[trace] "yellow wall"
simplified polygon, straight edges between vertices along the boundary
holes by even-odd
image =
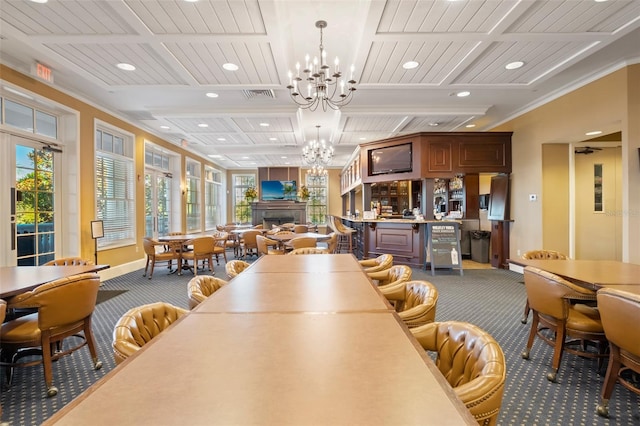
[[[515,256],[518,250],[523,251],[544,247],[548,241],[543,241],[543,235],[551,235],[547,230],[556,226],[546,222],[555,220],[543,214],[542,202],[530,203],[528,194],[544,194],[543,183],[542,145],[553,143],[571,143],[586,139],[585,132],[600,129],[607,132],[622,131],[622,165],[623,171],[622,188],[622,206],[623,228],[622,259],[640,264],[640,192],[636,189],[640,178],[637,149],[640,145],[640,67],[636,64],[617,71],[493,129],[497,131],[513,131],[512,144],[513,172],[511,182],[511,216],[515,220],[511,227],[510,256]],[[568,239],[569,229],[565,229],[557,239]],[[549,244],[555,244],[559,241],[554,238]]]

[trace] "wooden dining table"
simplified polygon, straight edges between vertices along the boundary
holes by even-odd
[[[50,266],[6,266],[0,267],[0,298],[5,299],[32,290],[40,285],[62,278],[89,272],[95,272],[110,268],[106,263],[101,265],[72,265]]]
[[[604,287],[617,287],[624,286],[627,288],[633,288],[637,287],[637,291],[640,292],[640,265],[636,264],[607,260],[581,260],[569,259],[565,260],[551,259],[509,259],[508,262],[522,267],[531,266],[553,273],[586,288],[597,290]]]
[[[410,425],[478,425],[472,416],[394,311],[366,276],[353,255],[264,256],[156,338],[47,420],[44,425],[156,425],[160,424],[283,425],[368,425],[387,424]],[[310,264],[307,258],[323,259],[328,269],[304,271]],[[271,264],[278,264],[287,256],[291,268],[274,273]],[[341,271],[330,267],[335,263]]]
[[[286,246],[288,242],[295,238],[302,238],[304,237],[309,238],[313,238],[317,241],[325,241],[330,239],[330,235],[311,232],[304,233],[284,233],[269,235],[268,237],[278,242],[281,248]]]

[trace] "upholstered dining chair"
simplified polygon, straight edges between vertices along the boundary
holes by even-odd
[[[5,301],[2,299],[0,299],[0,324],[4,323],[6,316],[6,301]],[[0,419],[2,415],[2,406],[0,403]]]
[[[597,304],[605,334],[609,342],[610,348],[609,361],[601,393],[601,402],[597,408],[597,413],[604,417],[609,417],[609,402],[616,383],[620,383],[625,388],[640,395],[640,389],[637,382],[633,382],[625,373],[635,372],[636,375],[640,375],[640,327],[636,324],[640,316],[640,295],[612,288],[602,288],[597,293]]]
[[[164,302],[158,302],[132,308],[122,315],[115,325],[113,333],[113,347],[115,362],[119,364],[139,350],[166,329],[179,318],[188,312],[187,310]]]
[[[366,273],[375,272],[385,270],[390,268],[393,264],[393,256],[390,254],[383,254],[375,258],[359,260],[360,265],[361,265]]]
[[[286,253],[283,250],[275,248],[278,246],[278,242],[262,235],[257,235],[256,239],[258,254],[259,256],[266,255],[282,255]]]
[[[491,335],[473,324],[454,321],[434,322],[411,329],[412,334],[426,351],[437,353],[436,365],[439,370],[457,395],[477,421],[479,425],[495,425],[500,411],[503,395],[506,376],[506,364],[504,355],[501,347]]]
[[[86,260],[80,257],[66,257],[62,258],[54,259],[46,263],[42,266],[66,266],[87,265],[93,265],[94,261]]]
[[[221,279],[216,277],[204,275],[202,276],[193,277],[189,282],[187,288],[187,293],[189,301],[190,310],[194,308],[208,297],[227,284],[227,281]]]
[[[225,265],[225,268],[228,278],[231,279],[233,278],[250,266],[250,264],[242,260],[232,260]]]
[[[169,270],[171,270],[173,260],[178,261],[178,253],[173,250],[157,252],[156,247],[164,247],[166,245],[147,237],[143,238],[143,247],[147,257],[143,276],[147,276],[148,272],[148,279],[151,279],[153,274],[156,263],[167,263]],[[176,266],[181,268],[181,265]]]
[[[396,286],[380,292],[389,300],[394,302],[395,309],[399,316],[408,327],[412,328],[435,321],[436,309],[438,298],[438,292],[435,286],[431,283],[427,281],[407,281],[403,286]]]
[[[524,276],[526,292],[533,315],[532,323],[525,351],[521,354],[523,359],[529,359],[532,346],[536,336],[554,348],[552,363],[552,370],[546,375],[549,381],[555,382],[564,351],[570,353],[584,357],[599,358],[599,366],[606,355],[606,338],[598,309],[581,304],[571,302],[578,300],[593,301],[593,292],[578,286],[557,275],[529,266],[524,269]],[[588,342],[595,342],[598,347],[598,352],[588,351]]]
[[[522,259],[532,259],[549,260],[553,259],[558,260],[565,260],[569,257],[560,252],[552,250],[543,250],[533,250],[525,252],[521,256]],[[521,321],[524,325],[527,323],[530,310],[529,303],[527,299],[525,306],[523,317]]]
[[[329,253],[336,253],[337,250],[338,238],[337,234],[334,232],[329,233],[329,238],[330,239],[326,240],[327,249]]]
[[[296,255],[317,254],[330,254],[328,250],[328,249],[321,248],[315,247],[304,247],[300,248],[294,249],[287,253],[287,255]]]
[[[44,376],[48,397],[55,396],[59,391],[53,384],[53,361],[70,354],[83,347],[88,346],[95,369],[100,369],[103,365],[98,359],[95,342],[92,332],[91,321],[100,284],[100,277],[94,273],[84,273],[42,284],[33,290],[15,296],[10,300],[9,308],[38,308],[36,313],[20,317],[2,324],[0,331],[0,344],[2,365],[9,368],[7,376],[10,384],[13,368],[43,364]],[[72,347],[64,348],[61,343],[64,339],[77,340]],[[31,357],[23,362],[19,360],[25,356],[42,354],[35,360]]]
[[[309,229],[307,225],[303,225],[299,224],[294,226],[293,231],[295,233],[304,233],[309,232]]]
[[[242,241],[241,246],[245,256],[255,255],[257,257],[259,256],[256,238],[259,235],[263,235],[261,230],[252,229],[247,231],[243,232],[242,237]]]
[[[198,237],[185,242],[185,245],[191,246],[193,250],[182,253],[182,259],[187,263],[192,260],[193,273],[196,277],[198,272],[198,262],[203,260],[203,269],[204,267],[204,262],[206,259],[209,271],[213,271],[213,257],[215,253],[216,243],[216,239],[212,236],[201,236],[203,237]]]
[[[309,248],[316,247],[317,242],[315,238],[311,237],[297,237],[290,240],[285,244],[288,248],[292,249],[305,248]]]
[[[394,291],[398,287],[402,288],[406,282],[411,280],[412,275],[412,271],[410,267],[405,265],[395,265],[388,269],[381,271],[366,273],[373,281],[377,283],[378,289],[381,291]]]
[[[229,233],[224,231],[217,231],[212,234],[214,240],[214,244],[213,253],[215,256],[216,262],[219,266],[219,256],[222,255],[226,265],[227,259],[226,254],[227,244]]]

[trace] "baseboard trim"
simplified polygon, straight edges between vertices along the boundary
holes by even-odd
[[[146,260],[143,258],[135,261],[123,264],[106,269],[97,273],[100,275],[101,281],[104,281],[110,279],[144,268]]]

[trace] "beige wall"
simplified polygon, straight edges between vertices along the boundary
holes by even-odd
[[[561,230],[560,235],[547,230],[552,228],[551,219],[542,214],[545,194],[543,190],[542,144],[571,143],[586,139],[585,132],[599,128],[607,133],[622,131],[622,212],[622,260],[640,264],[640,192],[636,189],[640,178],[637,152],[640,142],[640,65],[633,65],[615,72],[491,130],[502,131],[513,131],[512,146],[513,161],[511,215],[514,220],[511,229],[510,256],[516,256],[518,249],[522,252],[547,246],[543,236],[556,235],[549,244],[557,244],[560,239],[569,238],[570,229]],[[542,194],[537,203],[529,202],[529,194]],[[563,215],[567,212],[557,211],[556,214]],[[574,221],[576,217],[570,217],[570,221]]]
[[[543,245],[537,248],[555,250],[568,255],[570,251],[570,208],[570,155],[571,149],[569,144],[542,144],[542,167],[544,171],[543,177],[542,190],[538,197],[538,201],[528,201],[534,209],[538,203],[542,208],[542,222],[544,226],[542,230],[542,237]],[[533,247],[526,247],[522,252],[537,249]]]

